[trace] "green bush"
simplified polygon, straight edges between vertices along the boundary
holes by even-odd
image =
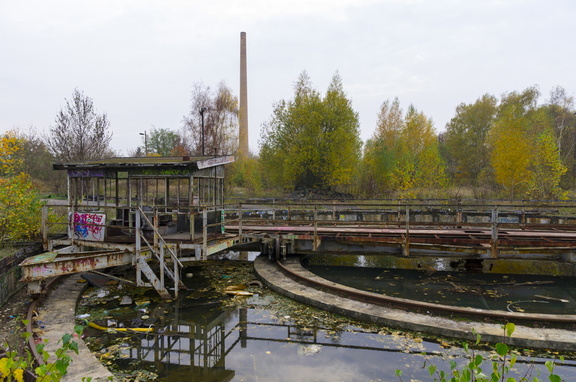
[[[450,372],[446,372],[438,369],[437,365],[428,365],[428,370],[430,377],[436,382],[540,382],[539,376],[533,376],[534,371],[533,367],[528,368],[525,374],[518,379],[510,376],[510,372],[516,363],[517,359],[516,355],[512,354],[508,345],[504,343],[498,343],[493,347],[496,353],[496,357],[487,357],[476,353],[475,349],[470,349],[468,343],[463,343],[463,347],[467,356],[468,362],[459,368],[457,362],[450,360]],[[554,373],[555,361],[549,360],[544,363],[549,373],[548,378],[549,382],[562,382],[561,377]],[[514,323],[508,323],[503,328],[505,332],[505,338],[511,336],[515,329]],[[396,369],[396,376],[402,381],[403,371]],[[476,346],[480,341],[480,335],[476,333]],[[484,365],[489,365],[488,370],[485,371],[482,367]]]

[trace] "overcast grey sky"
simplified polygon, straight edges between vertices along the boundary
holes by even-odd
[[[274,102],[293,97],[293,85],[302,71],[306,70],[317,90],[324,92],[336,70],[340,73],[346,91],[360,117],[363,141],[372,136],[380,106],[386,100],[398,97],[404,110],[411,104],[434,120],[436,131],[442,131],[460,102],[471,103],[487,92],[500,97],[504,92],[519,91],[538,84],[545,102],[552,87],[560,85],[572,96],[576,90],[574,39],[576,35],[576,2],[572,0],[468,0],[464,1],[412,0],[213,0],[209,1],[183,0],[152,1],[142,0],[0,0],[0,132],[33,125],[39,132],[47,132],[57,113],[76,87],[92,98],[97,111],[108,115],[113,133],[112,147],[123,156],[142,143],[139,133],[154,127],[179,130],[184,115],[189,114],[192,85],[198,81],[215,89],[221,80],[239,95],[239,64],[240,32],[247,32],[250,149],[257,153],[261,124],[270,118]]]

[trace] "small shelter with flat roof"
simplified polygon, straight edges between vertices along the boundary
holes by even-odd
[[[224,165],[235,161],[233,156],[215,156],[187,157],[174,157],[113,158],[73,163],[54,164],[54,170],[67,170],[68,204],[60,206],[60,223],[49,222],[47,209],[43,214],[43,236],[45,249],[49,252],[28,259],[21,264],[23,269],[23,281],[29,282],[33,289],[40,290],[39,280],[52,276],[128,264],[136,265],[138,285],[153,286],[163,297],[170,298],[165,283],[165,277],[172,279],[176,293],[179,287],[183,287],[179,275],[183,261],[204,260],[210,255],[240,243],[239,235],[227,235],[224,231]],[[67,233],[58,237],[50,236],[56,224],[67,228],[59,230]],[[159,275],[147,264],[152,259],[159,263]],[[142,280],[142,275],[146,276],[148,283]]]
[[[161,213],[170,213],[179,215],[174,223],[165,216],[160,221],[164,233],[188,232],[194,240],[193,224],[185,213],[204,206],[222,206],[224,202],[224,164],[235,162],[233,156],[185,157],[150,157],[114,158],[74,163],[54,164],[54,170],[67,170],[68,204],[74,209],[95,209],[115,207],[116,216],[111,219],[111,214],[107,216],[112,226],[134,228],[134,219],[130,211],[137,207],[147,211],[157,210]]]
[[[80,205],[84,200],[106,205],[111,203],[116,206],[143,206],[164,208],[173,207],[189,207],[203,205],[218,205],[223,203],[224,193],[224,164],[235,162],[233,156],[217,156],[185,157],[149,157],[115,158],[73,163],[54,164],[54,170],[67,170],[68,186],[68,200],[70,205]]]

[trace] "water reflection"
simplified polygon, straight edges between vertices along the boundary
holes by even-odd
[[[386,380],[393,375],[398,364],[394,359],[404,359],[408,354],[420,358],[426,355],[439,355],[434,352],[426,352],[422,342],[397,335],[389,336],[387,340],[375,333],[351,327],[341,332],[325,329],[303,327],[292,324],[289,318],[272,318],[270,313],[259,309],[242,308],[223,312],[214,311],[208,315],[204,313],[200,316],[194,312],[180,312],[180,318],[160,329],[158,334],[142,336],[138,347],[129,350],[129,358],[137,362],[140,367],[155,370],[163,381],[248,381],[265,380],[270,381],[297,380],[329,380],[333,381],[370,380]]]
[[[125,348],[121,360],[127,367],[154,371],[162,381],[283,381],[305,380],[326,381],[394,381],[395,369],[404,370],[404,380],[430,380],[425,365],[434,364],[448,373],[450,359],[464,365],[466,360],[462,349],[442,341],[432,342],[405,333],[384,331],[378,332],[348,325],[342,330],[294,325],[291,316],[279,317],[267,309],[247,308],[223,310],[206,309],[205,304],[197,308],[191,307],[178,309],[165,317],[163,323],[159,322],[157,332],[149,335],[136,335],[135,346]],[[556,371],[567,380],[575,380],[574,362],[568,361]],[[523,374],[533,360],[521,360],[516,368],[519,374]],[[546,375],[543,360],[536,359],[536,368]]]
[[[145,308],[139,302],[128,308],[118,309],[116,299],[106,304],[94,303],[90,308],[91,317],[97,317],[97,309],[105,309],[103,326],[130,326],[154,324],[155,330],[152,334],[133,334],[100,332],[88,329],[87,334],[93,337],[94,349],[106,363],[121,370],[148,371],[157,374],[160,381],[309,381],[394,381],[396,368],[404,371],[403,380],[428,381],[430,377],[425,365],[434,364],[441,370],[449,372],[451,360],[463,366],[467,361],[463,348],[444,340],[432,341],[410,334],[379,327],[344,324],[345,321],[325,312],[315,310],[287,300],[266,289],[259,290],[253,297],[242,297],[238,306],[225,307],[235,299],[214,292],[208,281],[216,278],[225,283],[237,283],[236,277],[240,272],[235,268],[236,261],[217,264],[210,272],[194,268],[194,278],[185,280],[191,291],[172,302],[150,300]],[[515,369],[515,375],[523,375],[533,362],[543,377],[548,375],[542,358],[521,358]],[[576,380],[575,362],[567,361],[555,371],[566,380]],[[109,296],[122,296],[127,290],[109,290]]]

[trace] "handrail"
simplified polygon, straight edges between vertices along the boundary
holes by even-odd
[[[142,216],[152,229],[156,236],[164,243],[164,247],[168,249],[171,256],[174,261],[178,262],[178,264],[182,267],[184,266],[183,265],[178,258],[176,254],[161,235],[158,230],[156,226],[149,220],[146,214],[141,208],[142,207],[137,207],[140,211]],[[154,251],[153,249],[143,235],[144,239],[151,250]]]
[[[139,239],[143,239],[149,249],[154,255],[158,261],[160,266],[160,277],[161,287],[164,288],[164,273],[167,273],[174,283],[175,284],[174,288],[176,297],[178,296],[178,291],[182,282],[179,276],[179,269],[183,269],[183,265],[178,258],[176,254],[159,232],[155,224],[151,222],[141,207],[137,207],[137,218],[142,217],[145,222],[151,227],[154,233],[155,245],[157,239],[161,243],[159,246],[160,250],[159,254],[156,246],[152,246],[143,233],[139,222],[137,222],[137,234]],[[174,263],[174,269],[173,271],[169,268],[164,260],[164,248],[168,248],[169,253]],[[155,216],[158,211],[154,211]]]

